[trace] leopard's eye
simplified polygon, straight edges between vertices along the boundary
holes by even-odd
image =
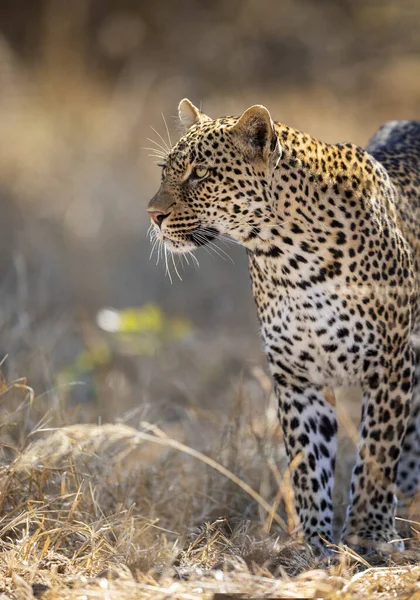
[[[162,176],[164,177],[166,173],[166,167],[167,167],[166,163],[157,163],[157,166],[161,167],[162,171]]]
[[[209,171],[210,170],[205,167],[199,165],[194,168],[193,173],[196,178],[201,179],[205,178],[208,175]]]

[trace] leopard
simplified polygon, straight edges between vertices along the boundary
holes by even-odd
[[[397,499],[409,499],[419,490],[420,473],[420,121],[394,121],[384,124],[364,148],[352,143],[327,143],[273,119],[265,105],[253,105],[237,117],[210,118],[186,98],[181,100],[178,112],[183,131],[179,140],[164,154],[160,186],[147,208],[155,236],[173,253],[188,253],[219,239],[229,239],[245,248],[262,341],[272,380],[292,483],[300,533],[310,546],[325,552],[335,543],[333,493],[337,445],[337,413],[325,390],[358,385],[362,394],[361,420],[346,515],[338,543],[363,551],[398,552],[404,550],[404,542],[396,528]]]

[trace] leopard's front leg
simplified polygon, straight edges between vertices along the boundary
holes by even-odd
[[[296,457],[296,464],[292,476],[296,507],[306,541],[321,548],[325,547],[324,541],[333,542],[333,513],[332,496],[336,451],[337,422],[334,410],[326,400],[321,390],[315,387],[282,381],[275,386],[279,402],[279,416],[283,432],[285,445],[290,464]]]
[[[396,473],[409,416],[414,370],[414,362],[412,349],[407,347],[402,355],[393,358],[385,372],[371,376],[364,386],[362,418],[356,463],[353,472],[349,506],[342,538],[343,542],[364,551],[370,549],[387,551],[393,548],[404,549],[404,545],[395,529],[396,491]]]

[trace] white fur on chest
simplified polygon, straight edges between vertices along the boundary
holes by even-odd
[[[297,375],[307,377],[314,385],[357,385],[364,358],[371,345],[366,331],[360,331],[357,327],[357,318],[350,315],[343,305],[343,297],[337,296],[336,288],[325,285],[309,291],[293,290],[287,293],[282,292],[278,298],[271,299],[267,308],[259,310],[262,324],[262,336],[266,353],[270,356],[270,367],[274,374],[278,369],[276,362],[284,365]]]

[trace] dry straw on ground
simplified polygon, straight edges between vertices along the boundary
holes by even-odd
[[[420,525],[412,519],[405,523],[412,547],[403,554],[388,557],[388,566],[376,566],[345,549],[332,548],[336,556],[327,562],[319,558],[304,544],[286,532],[294,524],[287,487],[287,473],[280,474],[276,465],[285,465],[275,425],[248,420],[240,399],[232,409],[229,422],[221,428],[216,446],[202,453],[178,440],[188,436],[175,426],[168,434],[146,423],[136,430],[123,424],[79,425],[50,429],[42,423],[16,446],[12,435],[3,448],[0,507],[0,598],[57,600],[164,598],[212,598],[215,593],[238,594],[242,597],[269,598],[420,598],[420,570],[418,544]],[[24,429],[32,398],[28,396],[15,411],[6,412],[7,430]],[[25,382],[17,386],[3,386],[3,408],[9,394],[25,391]]]

